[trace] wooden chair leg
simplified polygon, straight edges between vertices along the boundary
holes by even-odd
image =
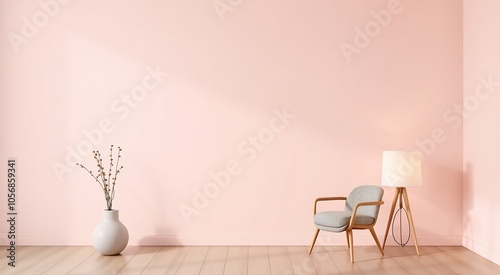
[[[349,234],[348,231],[344,231],[346,232],[346,236],[348,248],[350,248]]]
[[[377,236],[375,232],[373,227],[370,227],[369,229],[379,249],[383,257],[384,255],[383,249],[382,249]]]
[[[320,229],[316,229],[316,231],[311,245],[309,250],[309,254],[311,254],[312,251],[318,236]]]
[[[353,238],[353,234],[352,230],[347,230],[349,231],[346,231],[348,235],[348,240],[349,240],[348,244],[350,251],[350,255],[351,263],[354,263],[354,255]]]

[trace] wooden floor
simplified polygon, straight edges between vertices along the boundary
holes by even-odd
[[[325,247],[317,246],[310,256],[307,252],[307,248],[302,246],[236,247],[217,246],[185,247],[145,247],[129,246],[118,256],[102,256],[91,247],[18,247],[16,255],[16,267],[9,267],[7,257],[3,256],[0,260],[0,275],[13,274],[52,274],[56,275],[67,274],[141,274],[145,275],[156,274],[228,274],[232,275],[247,274],[265,275],[270,274],[367,274],[371,275],[382,274],[439,274],[496,275],[500,274],[500,266],[493,263],[462,247],[420,247],[421,256],[416,256],[414,247],[386,247],[384,258],[380,255],[376,247],[355,247],[355,264],[350,263],[348,250],[344,247]],[[1,250],[6,251],[4,246]]]

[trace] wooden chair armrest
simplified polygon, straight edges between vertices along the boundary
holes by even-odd
[[[355,224],[356,217],[357,211],[359,207],[368,206],[381,205],[385,203],[382,201],[372,201],[370,202],[363,202],[356,204],[356,205],[353,211],[348,229],[352,228]]]
[[[317,204],[320,201],[325,201],[342,200],[347,200],[347,197],[319,197],[321,198],[317,198],[314,203],[314,215],[316,214]]]

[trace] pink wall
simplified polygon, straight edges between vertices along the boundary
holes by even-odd
[[[343,195],[360,184],[380,184],[382,150],[421,149],[426,157],[423,166],[424,185],[409,191],[420,244],[462,244],[462,130],[455,128],[453,105],[462,102],[462,5],[460,1],[381,1],[199,1],[63,1],[46,1],[53,4],[44,8],[36,1],[0,1],[0,94],[2,135],[0,146],[1,159],[18,158],[18,179],[19,244],[89,244],[91,231],[99,221],[105,202],[98,187],[85,172],[72,166],[79,159],[86,165],[94,165],[88,147],[106,152],[110,144],[123,146],[123,168],[114,205],[131,234],[130,244],[309,244],[313,235],[312,207],[317,196]],[[394,190],[388,187],[376,232],[383,234]],[[345,245],[345,236],[325,234],[318,241]],[[373,244],[368,232],[356,232],[356,243]],[[6,213],[5,203],[0,203],[0,213]],[[215,177],[224,187],[215,187]]]
[[[495,262],[500,265],[500,238],[498,234],[500,230],[500,204],[499,200],[500,190],[498,170],[498,156],[500,152],[500,133],[497,128],[500,123],[500,96],[498,92],[500,88],[500,54],[498,50],[500,46],[500,39],[498,35],[500,28],[500,20],[498,16],[500,5],[498,1],[483,1],[464,1],[464,136],[464,232],[463,245]]]

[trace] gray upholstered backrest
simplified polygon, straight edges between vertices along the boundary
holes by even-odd
[[[370,185],[365,185],[354,188],[348,196],[346,202],[345,209],[352,212],[357,204],[361,202],[378,201],[382,200],[383,195],[384,191],[380,186]],[[357,215],[367,216],[376,219],[379,211],[380,206],[379,205],[375,206],[365,206],[358,208]]]

